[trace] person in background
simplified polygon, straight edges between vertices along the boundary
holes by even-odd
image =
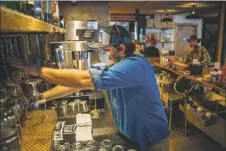
[[[204,65],[209,62],[210,62],[210,58],[207,50],[205,47],[198,45],[198,44],[201,40],[197,38],[197,36],[196,35],[192,35],[192,37],[191,35],[189,40],[188,38],[188,41],[190,45],[186,50],[185,53],[184,62],[187,64],[192,64],[193,62],[193,60],[197,59],[199,63]]]
[[[159,51],[159,49],[155,47],[157,43],[156,39],[152,38],[151,38],[147,44],[147,46],[144,50],[144,56],[147,58],[151,57],[155,57],[155,58],[160,56]]]
[[[32,75],[39,76],[48,81],[59,85],[43,93],[44,98],[48,101],[61,97],[66,96],[77,91],[92,89],[101,90],[107,90],[112,111],[115,124],[121,134],[126,138],[135,144],[137,150],[146,151],[169,151],[169,137],[168,122],[162,101],[161,101],[158,87],[154,72],[151,64],[144,57],[134,54],[135,46],[132,42],[132,38],[129,32],[121,26],[114,25],[104,28],[100,31],[102,36],[102,43],[96,43],[89,46],[93,48],[100,48],[108,54],[108,58],[113,61],[113,65],[104,69],[96,67],[94,67],[88,70],[68,69],[54,69],[43,67],[39,67],[25,63],[20,60],[12,58],[9,58],[9,63],[13,66],[19,68]]]
[[[224,64],[221,68],[222,73],[220,77],[220,81],[222,85],[223,84],[226,88],[226,58],[225,56],[224,63]]]

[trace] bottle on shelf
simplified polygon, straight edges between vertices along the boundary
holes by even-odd
[[[44,20],[46,22],[52,24],[53,17],[52,10],[52,1],[48,0],[44,1],[43,2],[43,6]]]
[[[43,3],[39,0],[35,0],[34,3],[34,17],[40,20],[43,20],[42,4]]]
[[[27,2],[25,1],[19,1],[19,12],[24,13],[22,14],[27,14],[28,9],[27,8]]]
[[[29,15],[33,17],[34,17],[34,0],[28,0],[27,3],[27,15]]]
[[[59,26],[59,11],[58,2],[57,1],[53,1],[52,4],[52,9],[53,19],[53,23],[52,24],[56,26]]]

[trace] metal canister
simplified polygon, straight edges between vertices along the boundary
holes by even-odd
[[[13,119],[10,117],[13,117],[14,121],[19,121],[19,115],[18,110],[17,110],[15,105],[15,101],[9,99],[7,95],[5,94],[7,93],[1,93],[0,96],[1,94],[0,103],[0,107],[1,119],[6,118],[8,122],[9,121],[12,121],[9,119]]]
[[[68,116],[68,106],[67,105],[68,101],[66,100],[64,100],[60,103],[59,108],[59,117],[63,117]]]
[[[16,120],[14,115],[9,115],[5,112],[6,113],[1,112],[1,120],[0,118],[1,122],[0,124],[1,128],[17,127],[16,126]]]
[[[12,128],[2,128],[1,131],[1,135],[0,140],[1,138],[0,145],[0,150],[5,151],[21,151],[20,142],[17,132],[17,130]]]
[[[89,111],[90,110],[86,100],[82,101],[79,103],[81,113],[85,113]]]
[[[72,102],[68,103],[68,114],[71,115],[76,115],[78,112],[78,108],[79,104],[78,103],[74,101],[75,102]]]
[[[81,99],[80,101],[80,99],[76,99],[74,102],[76,103],[76,105],[78,113],[81,113],[80,106]]]
[[[51,100],[51,104],[50,108],[58,113],[58,111],[59,101],[57,100],[53,100],[52,102]]]

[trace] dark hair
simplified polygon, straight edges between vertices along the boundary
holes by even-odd
[[[156,39],[152,38],[153,39],[150,39],[151,44],[155,46],[157,43]]]
[[[136,47],[137,46],[133,43],[128,43],[124,44],[125,46],[125,52],[127,57],[130,56],[132,56],[134,54]],[[115,48],[116,48],[120,45],[116,45]]]

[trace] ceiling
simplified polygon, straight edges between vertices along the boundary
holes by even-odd
[[[140,10],[140,14],[150,14],[161,13],[161,14],[165,12],[166,9],[169,14],[176,14],[188,12],[192,10],[192,6],[195,5],[197,11],[199,10],[211,8],[219,6],[221,4],[218,2],[213,2],[207,1],[203,2],[175,1],[154,1],[128,2],[129,1],[125,2],[125,1],[118,2],[114,1],[116,2],[109,2],[110,8],[110,13],[113,14],[135,14],[135,9],[139,9]]]

